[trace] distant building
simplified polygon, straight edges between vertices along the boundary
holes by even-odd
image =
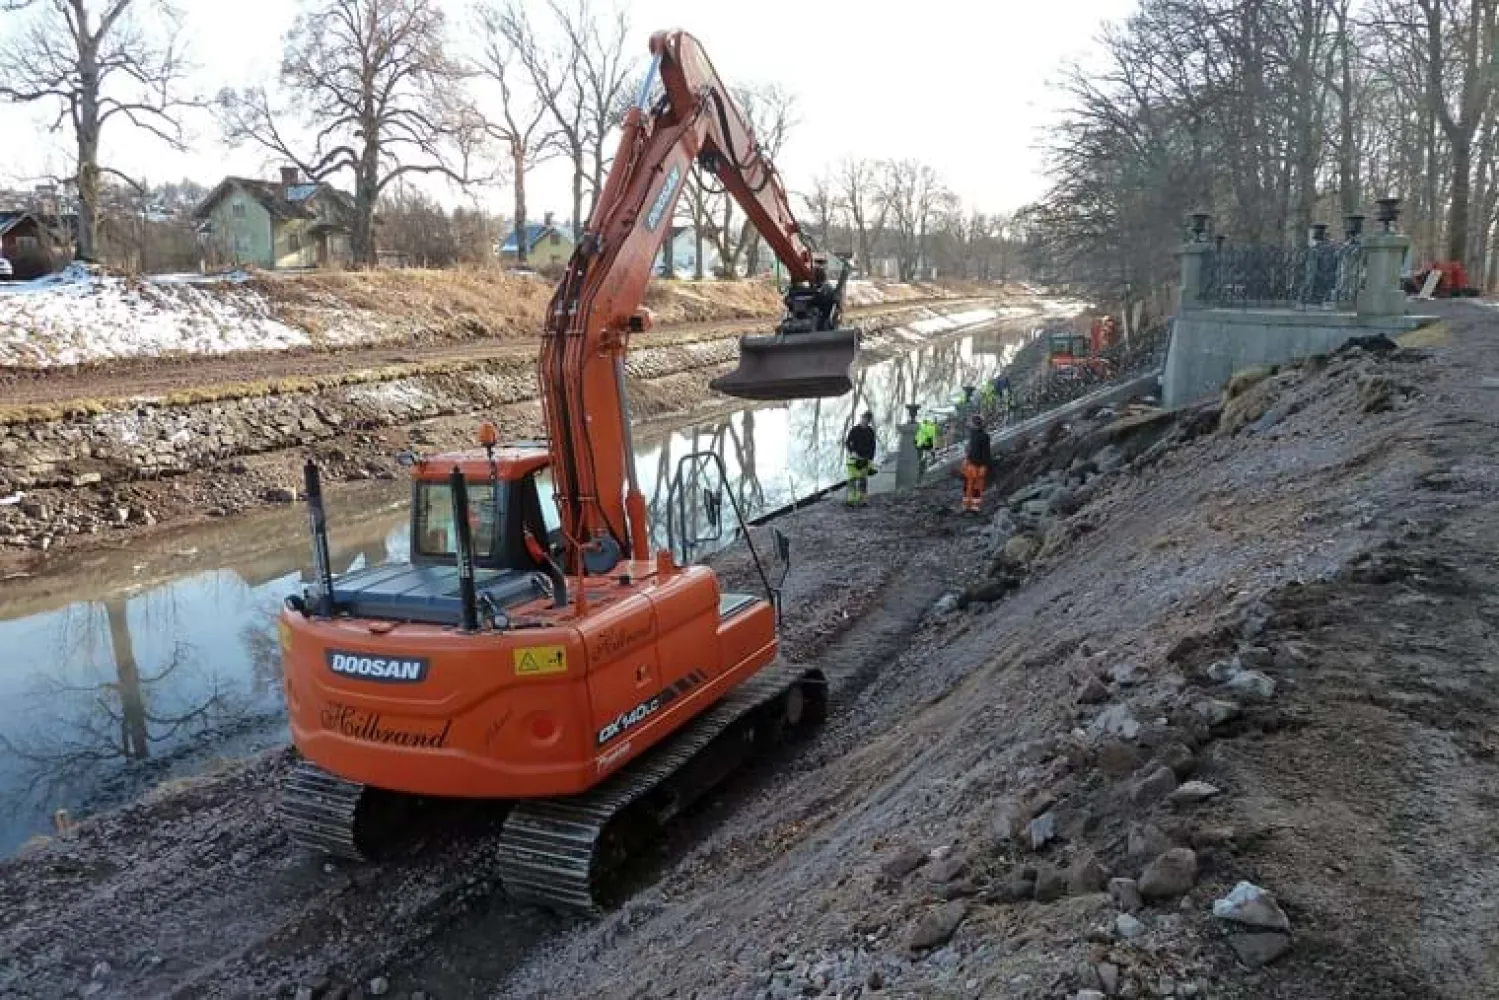
[[[0,254],[8,258],[14,258],[28,251],[40,250],[44,245],[45,237],[41,223],[32,213],[24,211],[0,212]]]
[[[669,255],[671,269],[677,278],[686,279],[695,277],[697,273],[697,233],[691,226],[677,226],[672,229],[671,241],[658,251],[654,264],[653,273],[658,276],[667,276]],[[702,241],[703,257],[702,273],[705,278],[717,277],[720,259],[714,244],[705,234]]]
[[[38,217],[27,211],[0,211],[0,255],[12,263],[14,277],[18,279],[30,279],[51,272],[54,257],[51,239],[46,228]]]
[[[572,254],[574,242],[569,233],[562,227],[553,224],[553,213],[547,212],[541,224],[530,223],[525,226],[526,264],[532,267],[564,266]],[[518,240],[519,231],[516,227],[512,227],[498,249],[498,255],[504,264],[519,263]]]
[[[283,167],[279,180],[269,181],[226,176],[194,210],[199,238],[209,263],[224,265],[251,265],[267,269],[323,267],[350,263],[354,205],[352,197],[325,183],[302,181],[295,167]]]

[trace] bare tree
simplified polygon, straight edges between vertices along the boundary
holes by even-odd
[[[685,187],[682,200],[693,228],[694,244],[694,279],[700,281],[705,277],[705,257],[706,243],[713,233],[717,197],[722,197],[722,190],[709,181],[701,165],[694,161],[689,171],[689,182]]]
[[[571,219],[573,238],[577,238],[582,228],[584,191],[590,147],[586,87],[581,56],[568,31],[555,25],[565,16],[555,4],[548,3],[549,18],[547,25],[537,26],[528,15],[525,5],[517,0],[508,0],[499,13],[498,28],[505,38],[511,53],[530,77],[533,92],[549,114],[555,141],[572,166]]]
[[[309,0],[288,32],[280,75],[286,106],[276,106],[263,88],[221,93],[219,103],[225,134],[233,142],[254,144],[295,164],[311,178],[321,180],[346,172],[353,174],[355,211],[353,250],[356,262],[372,266],[376,261],[374,214],[380,195],[391,183],[409,174],[439,175],[466,185],[482,127],[475,112],[459,99],[460,67],[445,53],[444,16],[434,0]],[[297,119],[306,125],[308,137],[295,132]]]
[[[181,94],[186,67],[178,41],[178,13],[163,0],[0,0],[0,12],[11,15],[31,11],[30,20],[14,30],[0,50],[0,101],[53,104],[59,109],[52,128],[70,127],[76,142],[75,181],[79,197],[77,257],[94,260],[100,219],[100,181],[103,174],[125,175],[100,163],[100,141],[105,126],[116,117],[180,150],[184,144],[181,113],[193,103]]]
[[[838,197],[843,208],[847,212],[855,243],[854,250],[860,271],[867,276],[871,274],[872,260],[875,244],[885,225],[886,204],[878,195],[879,164],[875,161],[856,158],[842,160],[837,169]]]
[[[1493,91],[1495,79],[1495,29],[1499,5],[1492,0],[1472,0],[1455,4],[1450,0],[1416,0],[1424,18],[1429,100],[1451,149],[1451,184],[1448,212],[1446,257],[1461,262],[1468,258],[1473,143]],[[1456,91],[1457,108],[1451,107],[1451,91]]]
[[[734,92],[735,99],[763,156],[773,162],[781,155],[790,134],[799,122],[796,97],[775,83],[761,86],[737,88]],[[747,218],[740,225],[738,239],[727,258],[732,265],[730,273],[737,273],[737,261],[741,255],[745,257],[747,274],[754,275],[759,269],[760,235]],[[732,199],[725,197],[724,232],[730,231]]]
[[[915,280],[928,265],[927,242],[932,225],[951,202],[951,195],[942,184],[934,169],[926,164],[911,159],[884,163],[879,189],[882,214],[888,216],[894,241],[900,276],[903,281]]]
[[[567,38],[575,60],[573,74],[577,80],[586,160],[590,218],[600,196],[606,170],[611,160],[609,142],[611,132],[619,125],[630,97],[629,84],[634,72],[634,60],[626,55],[625,44],[630,26],[624,10],[615,6],[601,13],[591,0],[549,0],[549,4]]]
[[[715,177],[695,165],[692,172],[693,183],[687,190],[685,198],[700,239],[711,239],[722,277],[735,277],[742,259],[746,262],[748,272],[758,270],[760,237],[747,218],[738,218],[735,202]],[[731,94],[749,126],[761,154],[773,161],[780,155],[790,134],[798,122],[795,97],[777,85],[732,87]]]
[[[840,208],[831,177],[825,171],[814,176],[809,190],[801,197],[812,220],[811,226],[817,246],[827,249],[831,232]]]
[[[564,78],[559,74],[531,74],[520,47],[530,39],[527,30],[516,30],[524,23],[514,5],[503,5],[491,0],[477,6],[475,13],[483,45],[475,70],[497,86],[500,95],[499,114],[485,121],[488,133],[506,145],[512,177],[513,208],[518,262],[525,265],[528,248],[525,236],[528,214],[526,180],[531,169],[560,152],[561,131],[551,119],[550,108],[557,103]],[[539,93],[541,86],[552,88]]]
[[[455,229],[446,211],[432,198],[405,184],[398,184],[387,190],[379,202],[383,249],[396,251],[405,263],[426,268],[450,267],[458,261],[459,252]]]

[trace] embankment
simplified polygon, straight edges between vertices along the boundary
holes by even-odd
[[[438,448],[471,443],[474,413],[494,419],[507,439],[535,438],[542,433],[532,348],[505,354],[462,357],[180,391],[166,398],[116,399],[36,419],[0,423],[0,495],[14,498],[0,509],[0,563],[14,567],[60,548],[120,543],[146,528],[230,514],[261,504],[295,499],[301,459],[316,454],[331,482],[393,477],[392,454],[407,447]],[[735,362],[738,344],[731,334],[712,339],[637,348],[627,360],[628,387],[637,419],[683,418],[726,403],[707,389],[709,380]],[[859,322],[866,329],[865,357],[872,360],[1000,315],[1022,316],[1042,309],[1037,302],[975,304],[971,299],[890,311],[886,308]]]

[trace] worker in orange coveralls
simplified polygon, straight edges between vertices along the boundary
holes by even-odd
[[[991,441],[981,416],[975,414],[970,420],[970,431],[963,468],[964,486],[963,513],[979,513],[982,507],[982,497],[992,463]]]

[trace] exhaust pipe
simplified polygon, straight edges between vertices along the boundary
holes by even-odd
[[[468,503],[466,482],[459,467],[455,466],[450,475],[450,488],[453,512],[455,537],[455,556],[459,580],[462,630],[470,632],[477,631],[479,626],[471,529],[468,514]]]
[[[331,617],[334,608],[333,583],[325,510],[321,490],[319,469],[310,457],[304,464],[305,491],[308,506],[314,570],[320,593],[315,604],[316,613],[324,617]]]

